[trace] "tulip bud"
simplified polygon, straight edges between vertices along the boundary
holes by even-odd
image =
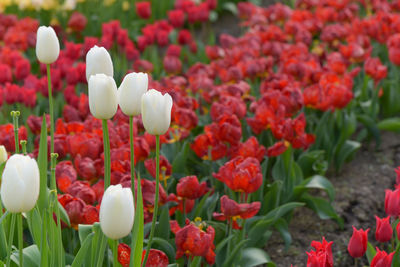
[[[400,189],[393,190],[395,191],[387,190],[385,192],[385,210],[386,214],[392,216],[396,216],[400,215]]]
[[[130,188],[124,188],[119,184],[114,186],[112,185],[108,187],[103,196],[100,209],[100,213],[99,217],[100,221],[100,225],[103,232],[107,237],[115,240],[127,236],[130,232],[132,228],[134,220],[134,208],[132,192]]]
[[[7,152],[5,148],[5,146],[1,145],[0,148],[0,164],[1,164],[7,161],[8,157]]]
[[[35,205],[39,196],[40,180],[39,169],[36,160],[20,154],[15,154],[10,157],[6,163],[2,176],[1,193],[1,198],[4,205],[7,210],[12,213],[27,212],[31,210]]]
[[[390,216],[386,217],[387,218],[380,219],[379,217],[375,216],[376,218],[376,230],[375,234],[376,240],[383,243],[391,240],[393,232],[393,230],[390,223]]]
[[[156,135],[161,135],[166,133],[170,125],[171,119],[171,111],[173,102],[171,96],[167,93],[164,95],[154,89],[152,89],[143,94],[141,99],[142,115],[142,119],[144,127],[149,134]]]
[[[90,111],[95,118],[102,119],[109,119],[113,117],[117,111],[118,106],[117,95],[117,88],[115,82],[113,78],[104,74],[97,74],[91,76],[89,80],[88,86],[89,92],[89,105]]]
[[[143,94],[147,91],[148,87],[148,77],[146,73],[140,73],[142,72],[137,73],[133,72],[126,75],[118,89],[118,99],[119,105],[123,113],[129,116],[135,116],[141,114],[141,98]]]
[[[86,56],[86,78],[88,82],[89,80],[91,75],[99,74],[102,73],[109,76],[113,77],[113,64],[110,55],[104,47],[99,47],[95,45],[95,46],[91,48],[88,52]]]
[[[357,230],[353,225],[353,234],[348,244],[348,251],[351,256],[351,257],[356,258],[362,257],[365,253],[367,249],[368,237],[367,235],[369,231],[369,229],[368,228],[365,232],[363,229]]]
[[[60,49],[59,41],[56,34],[54,30],[51,26],[48,27],[44,26],[40,26],[37,31],[36,50],[36,56],[40,62],[46,64],[50,64],[56,61],[59,55]]]

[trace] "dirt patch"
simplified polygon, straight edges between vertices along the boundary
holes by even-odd
[[[382,144],[377,151],[373,145],[363,145],[353,161],[345,166],[339,175],[331,174],[327,175],[335,187],[336,195],[334,206],[339,215],[344,219],[344,227],[342,231],[335,222],[327,220],[321,220],[317,215],[307,208],[299,208],[295,212],[289,228],[293,241],[291,246],[286,252],[282,238],[278,234],[274,233],[266,248],[273,261],[280,267],[293,265],[306,266],[307,256],[305,252],[311,249],[310,245],[312,240],[321,240],[323,235],[329,241],[333,241],[334,266],[351,266],[355,263],[347,251],[347,245],[352,233],[352,226],[365,229],[370,228],[369,241],[375,246],[383,247],[375,241],[375,215],[382,217],[387,216],[384,212],[384,205],[385,189],[392,189],[396,178],[394,168],[400,165],[400,139],[398,135],[391,133],[382,133]],[[366,257],[363,257],[364,264],[368,265]]]

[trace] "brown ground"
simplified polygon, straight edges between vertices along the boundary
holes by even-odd
[[[301,208],[297,209],[289,227],[293,240],[291,247],[285,252],[283,241],[277,233],[273,235],[266,248],[273,261],[280,267],[288,267],[292,264],[299,267],[306,266],[307,256],[305,252],[311,249],[310,244],[312,240],[321,240],[323,235],[329,241],[334,241],[333,249],[334,261],[335,266],[353,266],[353,260],[347,252],[347,243],[352,234],[352,224],[357,228],[370,228],[369,239],[373,245],[377,245],[375,238],[375,215],[382,217],[386,216],[384,212],[384,205],[385,189],[392,189],[396,178],[394,168],[400,164],[400,136],[393,133],[382,133],[382,144],[377,151],[374,146],[364,145],[353,160],[345,166],[339,175],[332,174],[328,176],[336,189],[336,195],[334,206],[339,215],[344,219],[344,229],[340,230],[337,224],[332,221],[319,219],[317,215],[307,208]],[[363,261],[367,265],[366,256]]]

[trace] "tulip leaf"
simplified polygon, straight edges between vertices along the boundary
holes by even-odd
[[[326,178],[322,176],[318,175],[313,175],[315,176],[310,177],[305,180],[299,185],[294,188],[293,197],[294,195],[293,199],[296,200],[300,197],[302,193],[309,189],[313,188],[314,189],[321,189],[326,191],[329,197],[330,201],[333,201],[335,196],[335,191],[333,186],[331,182]]]
[[[343,219],[339,217],[335,211],[330,203],[326,200],[322,198],[318,197],[314,197],[307,194],[306,194],[300,199],[305,202],[307,207],[315,211],[321,219],[333,219],[339,224],[340,228],[343,228]]]
[[[27,214],[27,218],[28,226],[33,238],[35,243],[39,246],[40,246],[42,238],[43,222],[41,217],[39,213],[38,207],[36,207],[33,209],[28,213]]]
[[[23,266],[26,267],[39,267],[40,261],[40,252],[37,246],[36,245],[32,245],[23,249]],[[19,253],[20,252],[16,251],[11,255],[11,259],[15,264],[19,265]]]
[[[229,256],[226,260],[223,265],[223,267],[226,267],[233,266],[233,263],[236,258],[240,253],[239,252],[244,245],[249,241],[247,240],[243,240],[238,243],[229,255]]]
[[[93,225],[78,224],[78,232],[80,243],[83,243],[87,236],[93,232]]]
[[[270,267],[274,267],[276,266],[271,260],[268,254],[263,250],[259,248],[250,247],[252,248],[247,248],[243,249],[242,253],[242,257],[240,262],[240,266],[244,266],[249,267],[258,266],[260,265]]]
[[[350,140],[347,140],[340,149],[339,151],[338,149],[337,155],[338,155],[335,161],[335,166],[337,170],[340,170],[345,161],[349,159],[361,146],[361,145],[359,142]]]
[[[181,174],[185,173],[185,171],[187,164],[186,164],[188,156],[189,148],[189,143],[187,142],[185,142],[182,148],[174,158],[173,162],[172,163],[172,172],[175,173],[181,173]]]
[[[282,182],[280,181],[276,181],[271,185],[269,186],[268,190],[264,196],[259,214],[265,214],[270,211],[277,207],[279,205],[281,189]]]
[[[381,142],[381,136],[380,131],[375,122],[372,118],[368,116],[363,114],[360,114],[356,116],[357,120],[363,124],[372,135],[375,139],[376,143],[376,145],[378,148]]]
[[[395,251],[392,262],[392,267],[400,267],[400,244],[398,244]]]
[[[48,151],[47,144],[47,132],[46,117],[44,113],[43,115],[40,138],[39,148],[38,161],[38,165],[40,173],[40,190],[38,204],[40,210],[42,210],[48,206],[48,202],[47,173],[47,169],[48,165],[47,156]]]
[[[281,218],[277,220],[277,221],[274,225],[274,226],[279,232],[284,241],[285,245],[285,250],[287,251],[292,241],[292,238],[288,228],[288,223],[283,219]]]
[[[70,227],[71,227],[70,220],[68,215],[66,211],[63,206],[62,206],[60,202],[57,201],[59,210],[60,212],[60,219]]]
[[[1,225],[3,220],[10,214],[8,210],[0,217],[0,225]]]
[[[155,236],[164,239],[169,239],[170,234],[169,211],[168,205],[164,205],[161,209],[160,217],[159,218],[159,222],[157,225],[155,232]]]
[[[369,264],[371,264],[372,260],[375,256],[376,255],[376,251],[374,247],[368,242],[366,254]]]
[[[174,261],[176,254],[174,247],[167,241],[161,238],[155,237],[153,239],[152,247],[155,248],[156,248],[164,252],[165,252],[168,257],[170,262]]]
[[[78,252],[71,266],[72,267],[81,267],[87,257],[88,254],[87,253],[89,249],[91,246],[92,241],[95,234],[96,233],[90,233],[81,244],[81,247]]]
[[[192,217],[194,218],[199,217],[203,209],[203,207],[210,194],[212,193],[212,190],[209,190],[201,199],[199,203],[196,206],[196,210],[195,208],[194,215]]]
[[[144,235],[144,224],[143,201],[141,188],[141,184],[139,183],[138,183],[137,194],[137,202],[135,214],[135,218],[133,234],[132,238],[133,238],[132,243],[135,242],[135,246],[134,250],[133,257],[131,257],[130,264],[131,267],[135,266],[139,266],[141,265],[142,257],[143,243]]]
[[[381,130],[389,131],[398,132],[400,131],[400,117],[391,117],[393,118],[388,118],[380,121],[377,125],[377,127]]]

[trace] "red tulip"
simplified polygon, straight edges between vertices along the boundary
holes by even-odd
[[[173,27],[178,28],[182,27],[184,25],[185,19],[185,15],[183,11],[178,9],[179,10],[172,10],[168,12],[168,17],[169,21]]]
[[[192,199],[196,199],[202,197],[208,190],[206,182],[199,183],[198,178],[195,176],[187,176],[180,179],[176,187],[176,191],[178,196],[183,198]]]
[[[146,263],[146,267],[167,267],[169,263],[168,258],[165,253],[159,250],[155,249],[151,249]],[[122,267],[128,267],[130,262],[131,248],[127,245],[121,242],[118,246],[118,260]],[[146,251],[145,249],[142,254],[142,261],[143,261]]]
[[[387,190],[385,192],[385,210],[386,214],[392,216],[396,216],[400,215],[400,189],[393,190],[395,191]]]
[[[376,248],[377,252],[374,258],[372,259],[370,267],[386,267],[391,266],[393,257],[395,253],[395,252],[388,254],[384,251],[380,251],[379,248]]]
[[[391,240],[393,231],[392,227],[390,223],[390,216],[386,217],[387,218],[380,219],[379,217],[375,216],[376,218],[376,230],[375,234],[376,240],[383,243]]]
[[[332,246],[333,242],[327,242],[324,237],[323,238],[322,242],[312,241],[311,246],[316,250],[311,250],[310,252],[306,252],[308,256],[307,263],[307,267],[333,267],[333,263]]]
[[[136,8],[136,12],[140,18],[145,19],[147,19],[151,17],[151,3],[147,1],[142,1],[144,2],[138,2],[135,4]]]
[[[363,256],[365,253],[367,249],[368,237],[368,233],[370,229],[367,229],[365,232],[363,229],[357,230],[353,225],[353,234],[348,244],[348,251],[350,255],[354,258],[358,258]]]

